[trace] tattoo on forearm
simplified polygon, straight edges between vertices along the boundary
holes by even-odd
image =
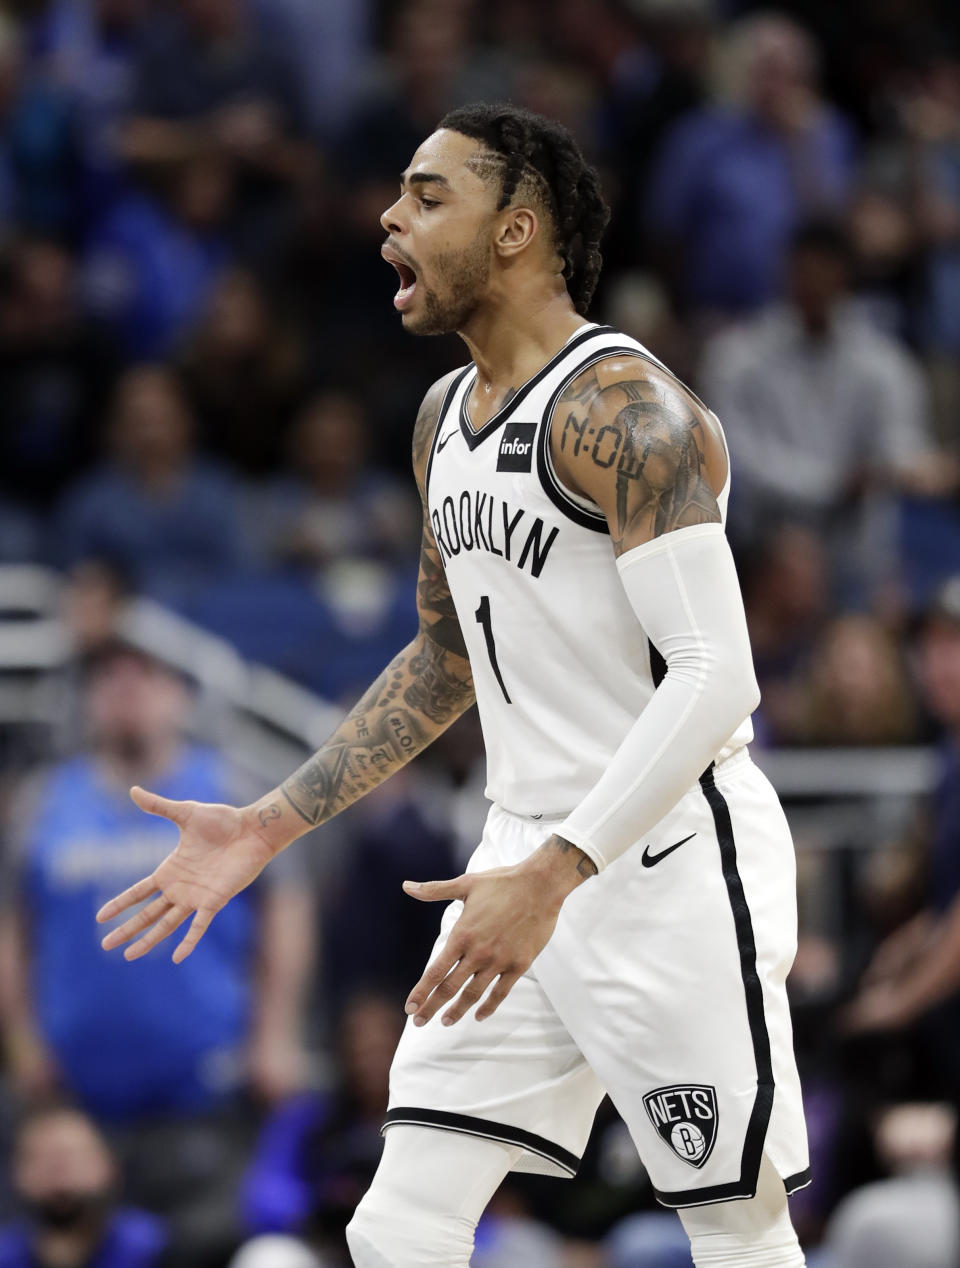
[[[266,827],[267,823],[280,817],[282,812],[280,806],[274,802],[259,811],[258,818],[261,826]]]
[[[420,630],[418,638],[401,652],[358,702],[329,742],[281,786],[285,797],[301,817],[314,827],[352,804],[423,750],[440,732],[473,703],[475,696],[466,649],[437,548],[425,521],[422,541],[418,595]]]
[[[666,376],[651,370],[650,375],[600,386],[596,366],[586,371],[568,387],[557,407],[565,416],[559,439],[559,452],[572,462],[615,473],[615,522],[610,525],[615,550],[620,554],[631,535],[649,539],[687,525],[720,522],[721,517],[715,494],[705,475],[704,428],[700,407]]]
[[[580,856],[576,864],[576,870],[584,879],[598,875],[598,868],[591,858],[572,843],[557,835],[553,835],[548,843],[559,853],[564,854],[573,853]]]

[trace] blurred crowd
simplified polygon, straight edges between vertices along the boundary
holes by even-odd
[[[765,750],[936,747],[939,773],[933,795],[900,815],[797,805],[795,832],[816,821],[819,848],[800,852],[802,938],[792,985],[816,1181],[794,1199],[794,1215],[816,1268],[953,1268],[960,1259],[960,575],[960,16],[952,0],[796,0],[774,10],[735,0],[10,0],[0,11],[0,564],[45,563],[64,575],[64,621],[76,653],[59,676],[60,723],[22,758],[0,744],[0,1019],[2,1023],[0,1268],[344,1268],[343,1227],[374,1169],[402,998],[430,953],[433,915],[404,901],[399,881],[458,872],[477,837],[483,776],[477,721],[468,715],[421,761],[272,869],[221,916],[184,969],[159,953],[133,966],[101,952],[93,916],[102,901],[151,869],[171,846],[169,823],[145,818],[125,797],[134,781],[172,797],[229,801],[252,796],[223,754],[185,739],[194,688],[184,675],[117,638],[117,619],[132,594],[151,597],[331,701],[348,702],[413,633],[419,509],[408,462],[412,421],[428,384],[467,355],[457,339],[413,340],[399,329],[379,220],[414,149],[449,107],[506,98],[562,120],[600,170],[613,213],[594,316],[636,336],[704,397],[723,421],[734,468],[730,524],[764,700],[754,722]],[[516,1177],[500,1193],[478,1232],[477,1268],[670,1268],[691,1263],[674,1215],[658,1211],[622,1123],[604,1109],[576,1188]]]

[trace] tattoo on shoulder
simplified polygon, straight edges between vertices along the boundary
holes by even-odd
[[[629,538],[649,539],[688,525],[721,522],[717,498],[705,475],[704,424],[700,413],[686,393],[667,378],[637,377],[602,385],[595,366],[572,382],[557,406],[560,413],[559,452],[573,462],[615,473],[615,511],[610,528],[617,553],[629,548]]]

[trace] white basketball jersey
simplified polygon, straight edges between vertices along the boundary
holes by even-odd
[[[589,366],[612,354],[633,354],[666,368],[638,342],[608,326],[586,325],[480,429],[473,431],[465,405],[477,373],[472,364],[457,374],[446,392],[428,461],[426,482],[428,512],[470,659],[487,755],[487,797],[505,809],[523,815],[562,815],[570,811],[593,786],[655,690],[662,667],[622,589],[605,517],[597,506],[563,488],[552,467],[548,426],[555,406],[566,386]],[[613,437],[601,429],[576,438],[614,461]],[[748,719],[716,758],[722,760],[753,738]],[[730,473],[718,502],[725,520]]]

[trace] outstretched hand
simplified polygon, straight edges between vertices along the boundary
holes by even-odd
[[[465,906],[445,945],[407,997],[406,1010],[416,1025],[423,1025],[447,1003],[454,1000],[441,1019],[446,1026],[455,1023],[483,999],[475,1015],[479,1022],[492,1015],[552,936],[564,897],[583,878],[572,871],[561,878],[535,855],[518,865],[463,875],[448,881],[404,882],[404,891],[423,902],[462,900]]]
[[[112,950],[137,937],[124,953],[127,960],[137,960],[193,916],[191,925],[172,955],[175,963],[180,963],[193,951],[218,911],[235,895],[251,883],[275,854],[266,840],[255,831],[245,810],[223,804],[175,801],[134,786],[130,795],[140,810],[171,820],[181,830],[178,845],[152,873],[104,905],[97,914],[97,922],[104,923],[156,894],[154,900],[101,940],[105,950]]]

